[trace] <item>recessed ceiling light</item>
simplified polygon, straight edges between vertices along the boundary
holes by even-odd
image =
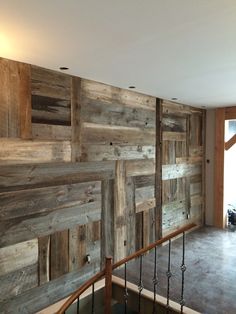
[[[63,71],[70,70],[68,69],[70,68],[66,67],[63,66],[59,68],[59,69]]]
[[[174,97],[172,98],[170,99],[172,100],[178,100],[178,98]]]
[[[129,89],[135,89],[137,87],[133,86],[129,86]]]

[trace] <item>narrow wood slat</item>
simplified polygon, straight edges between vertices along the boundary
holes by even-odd
[[[196,175],[201,173],[201,164],[175,164],[173,165],[163,165],[162,168],[162,180],[168,180],[172,179],[179,178],[183,177]]]
[[[68,230],[64,230],[64,231],[57,232],[51,235],[50,240],[50,278],[51,280],[57,278],[66,273],[69,271],[69,262],[68,241]]]
[[[228,150],[236,143],[236,134],[234,135],[226,142],[225,143],[225,149]]]
[[[46,236],[38,239],[39,252],[38,255],[38,272],[39,278],[38,282],[40,286],[41,285],[49,281],[50,277],[49,269],[50,251],[50,236]]]

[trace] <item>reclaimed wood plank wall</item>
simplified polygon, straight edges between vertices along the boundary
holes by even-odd
[[[191,221],[202,224],[203,202],[203,173],[204,142],[203,138],[204,112],[190,107],[158,100],[153,97],[33,66],[0,58],[0,259],[0,313],[32,313],[70,294],[74,289],[102,266],[105,255],[109,254],[118,260],[153,241],[163,233],[168,233]],[[160,143],[157,149],[158,167],[155,167],[156,143]],[[86,264],[86,254],[92,256],[90,265]],[[156,105],[160,113],[156,124]],[[156,138],[156,126],[158,126],[158,142]],[[157,168],[159,175],[154,176]],[[51,295],[43,298],[45,293]],[[158,192],[154,187],[158,184]],[[155,210],[157,202],[159,210]]]

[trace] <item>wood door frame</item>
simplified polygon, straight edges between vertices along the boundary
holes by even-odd
[[[214,188],[214,205],[215,209],[214,214],[214,224],[216,227],[223,228],[225,227],[224,202],[224,162],[225,140],[225,120],[236,119],[236,106],[234,107],[220,108],[216,109],[215,120],[215,165]]]

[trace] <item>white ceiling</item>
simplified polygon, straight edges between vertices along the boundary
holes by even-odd
[[[61,65],[69,67],[68,73],[126,88],[131,85],[135,85],[137,91],[163,98],[169,99],[176,97],[180,103],[211,107],[236,105],[236,0],[79,0],[10,0],[6,1],[0,0],[0,56],[16,60],[30,63],[58,70]]]

